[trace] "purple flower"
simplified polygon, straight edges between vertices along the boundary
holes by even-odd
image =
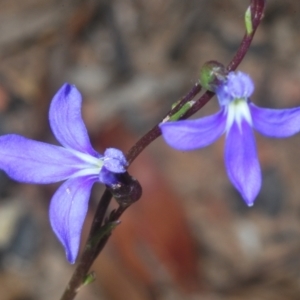
[[[165,141],[171,146],[179,150],[192,150],[210,145],[224,133],[226,134],[225,153],[225,162],[228,176],[232,183],[242,196],[248,206],[252,206],[261,186],[261,172],[256,149],[256,145],[252,128],[267,136],[281,138],[290,136],[300,131],[300,107],[289,109],[267,109],[258,107],[252,103],[249,99],[254,90],[254,85],[251,79],[247,74],[240,72],[230,72],[226,81],[217,88],[216,92],[220,106],[220,111],[213,115],[195,120],[185,120],[174,122],[161,123],[160,126]]]
[[[107,149],[102,156],[92,148],[86,129],[81,116],[81,106],[82,98],[76,87],[65,83],[56,94],[51,103],[49,114],[50,125],[53,133],[63,147],[44,143],[28,139],[18,135],[11,134],[0,137],[0,167],[12,178],[23,183],[44,184],[66,180],[58,189],[51,200],[50,209],[50,222],[55,233],[65,248],[67,258],[69,262],[74,263],[78,253],[81,231],[88,208],[88,203],[92,187],[95,182],[100,182],[109,186],[117,181],[117,173],[124,173],[128,164],[125,157],[121,151],[113,148]]]

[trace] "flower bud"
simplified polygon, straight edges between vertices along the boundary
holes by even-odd
[[[139,182],[134,178],[127,173],[129,172],[124,172],[126,173],[118,174],[118,181],[115,183],[109,186],[108,187],[114,197],[120,206],[128,206],[133,203],[140,199],[140,198],[142,194],[142,188]]]
[[[220,63],[216,61],[207,61],[202,67],[200,71],[200,84],[207,90],[214,92],[217,87],[223,82],[226,80],[226,75],[227,77],[228,72],[224,66]]]

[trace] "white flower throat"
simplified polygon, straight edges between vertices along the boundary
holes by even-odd
[[[240,130],[241,131],[242,130],[241,123],[242,125],[242,120],[247,120],[248,124],[252,126],[252,119],[250,111],[247,100],[246,100],[242,98],[238,98],[240,99],[235,99],[228,104],[226,108],[227,118],[226,123],[226,127],[225,129],[227,133],[233,124],[233,121],[237,123]]]

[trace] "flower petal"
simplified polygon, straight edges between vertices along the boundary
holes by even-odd
[[[93,148],[90,143],[87,131],[82,119],[81,112],[81,108],[82,98],[80,93],[75,86],[65,83],[54,96],[50,106],[49,117],[50,124],[52,131],[56,138],[64,147],[69,148],[98,157],[100,156]]]
[[[119,150],[114,148],[109,148],[105,150],[104,155],[104,167],[108,170],[115,173],[124,173],[126,170],[126,166],[128,166],[128,163],[125,156],[122,151]]]
[[[74,263],[78,254],[79,247],[82,228],[88,208],[88,204],[92,187],[97,178],[96,176],[86,176],[84,177],[79,177],[70,179],[63,183],[56,192],[51,200],[49,213],[51,225],[55,233],[65,249],[67,258],[70,263]]]
[[[85,163],[71,151],[62,147],[48,144],[28,139],[18,135],[11,134],[9,135],[0,136],[0,169],[4,170],[10,177],[17,181],[29,183],[51,183],[64,180],[83,168]]]
[[[227,77],[227,80],[216,89],[216,93],[218,98],[219,103],[221,106],[225,106],[235,99],[248,99],[252,94],[254,90],[254,84],[251,78],[248,74],[239,71],[237,72],[230,72]]]
[[[107,169],[106,167],[102,167],[100,172],[99,175],[99,181],[104,184],[110,186],[117,183],[118,181],[118,174],[112,172],[108,170]]]
[[[159,126],[162,132],[162,134],[166,142],[172,147],[179,150],[192,150],[210,145],[212,143],[216,140],[223,134],[225,130],[226,120],[226,114],[224,108],[217,113],[213,115],[206,117],[194,120],[188,120],[172,122],[161,123]]]
[[[271,137],[275,137],[279,138],[288,137],[295,134],[300,131],[300,107],[293,108],[289,109],[271,109],[261,108],[257,106],[252,103],[249,105],[252,116],[253,122],[253,127],[262,134]]]
[[[245,201],[251,207],[261,187],[261,174],[260,167],[257,155],[256,146],[253,131],[247,121],[243,120],[240,129],[236,122],[234,122],[231,127],[226,138],[225,153],[225,162],[228,175],[232,183],[241,194]]]

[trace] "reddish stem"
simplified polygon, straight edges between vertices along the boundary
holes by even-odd
[[[79,287],[80,287],[94,260],[104,247],[110,235],[105,235],[94,248],[86,248],[82,255],[74,273],[61,299],[62,300],[71,300],[75,298]],[[245,35],[237,52],[227,68],[228,71],[234,71],[243,59],[247,52],[253,39],[256,30],[263,16],[265,5],[265,0],[252,0],[250,5],[251,9],[253,30],[250,35]],[[142,151],[154,140],[162,134],[157,124],[152,129],[141,138],[128,152],[127,158],[130,165]],[[112,197],[110,192],[106,190],[101,199],[94,219],[90,235],[89,240],[93,237],[93,235],[101,225],[106,211]],[[191,108],[181,119],[185,119],[191,116],[205,105],[214,95],[214,93],[208,91],[202,95]],[[193,99],[201,90],[201,87],[197,82],[190,91],[166,116],[170,116],[177,112],[185,103]],[[127,207],[120,206],[115,212],[110,215],[108,222],[112,222],[119,219]]]

